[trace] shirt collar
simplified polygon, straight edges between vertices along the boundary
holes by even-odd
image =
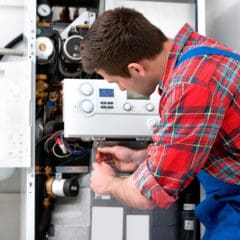
[[[174,68],[177,61],[180,55],[182,54],[184,46],[186,45],[186,43],[190,37],[190,36],[194,31],[194,30],[187,22],[180,30],[174,38],[173,40],[173,44],[168,56],[168,59],[164,74],[162,79],[159,84],[159,88],[162,89],[164,88],[164,84],[168,78],[170,73],[171,73]]]

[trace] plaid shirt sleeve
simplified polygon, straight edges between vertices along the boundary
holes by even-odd
[[[197,81],[193,78],[188,81],[181,82],[171,85],[162,95],[160,106],[161,121],[158,130],[153,137],[154,143],[148,146],[148,158],[137,170],[133,176],[136,186],[145,197],[153,199],[160,207],[167,207],[177,199],[179,191],[183,190],[192,180],[205,163],[223,120],[225,110],[219,97],[214,96],[213,91],[205,82]]]

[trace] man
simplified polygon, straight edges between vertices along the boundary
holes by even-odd
[[[131,207],[146,209],[158,206],[165,208],[170,206],[177,199],[180,192],[188,186],[197,175],[205,188],[207,194],[206,198],[196,210],[197,217],[202,221],[206,228],[204,239],[240,239],[240,86],[240,62],[232,57],[216,54],[201,54],[187,59],[181,62],[182,56],[190,50],[203,46],[217,47],[231,52],[228,48],[212,39],[199,35],[186,23],[173,40],[169,39],[139,13],[133,10],[125,8],[119,8],[106,12],[97,19],[82,42],[81,49],[82,64],[86,72],[96,72],[109,82],[116,82],[121,90],[127,89],[146,96],[150,96],[158,85],[161,96],[159,107],[160,123],[153,136],[153,144],[149,145],[147,150],[138,151],[119,146],[101,148],[97,149],[104,159],[102,164],[94,163],[91,179],[91,187],[97,194],[109,194]],[[120,178],[116,176],[114,169],[134,172],[128,178]]]

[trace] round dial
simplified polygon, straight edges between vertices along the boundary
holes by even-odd
[[[40,17],[48,17],[51,13],[51,9],[50,5],[49,5],[45,3],[41,3],[43,4],[39,4],[37,8],[37,12]]]
[[[146,110],[150,112],[152,112],[154,109],[154,105],[150,103],[149,102],[146,106]]]
[[[127,103],[126,102],[123,106],[123,109],[126,111],[130,111],[132,108],[131,104]]]
[[[81,103],[81,107],[82,111],[88,114],[89,114],[94,110],[94,106],[92,102],[89,100],[85,100]]]
[[[81,93],[85,95],[85,96],[89,96],[92,95],[94,90],[91,84],[87,83],[84,83],[81,87]]]

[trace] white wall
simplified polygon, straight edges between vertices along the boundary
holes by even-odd
[[[0,27],[1,31],[0,44],[0,48],[4,47],[7,43],[18,35],[23,32],[23,9],[20,7],[14,7],[0,6]]]
[[[216,40],[221,42],[239,52],[240,52],[240,0],[206,0],[206,26],[207,30],[206,32],[208,36]]]
[[[21,1],[16,2],[18,1],[11,0],[7,0],[7,2],[0,0],[0,26],[1,32],[0,37],[0,48],[2,48],[13,39],[23,32],[24,26],[24,13],[23,8],[24,7],[20,6]],[[6,177],[3,176],[11,176],[10,173],[15,173],[14,169],[12,169],[0,168],[0,193],[4,192],[5,193],[19,192],[20,187],[18,177],[19,177],[19,173],[15,174],[14,177],[16,181],[10,179],[9,186],[4,187],[2,186],[6,185],[7,181],[2,181],[6,183],[2,184],[1,180]],[[1,61],[5,61],[10,59],[10,57],[4,57]],[[17,57],[11,57],[11,59],[15,59],[19,57]],[[8,172],[9,174],[5,173]]]
[[[0,168],[0,180],[6,171],[7,170],[9,172],[13,170],[14,174],[7,179],[0,182],[0,239],[3,240],[19,240],[20,231],[21,215],[20,213],[21,199],[20,189],[21,185],[21,169],[14,171],[14,169],[5,169]],[[24,20],[23,15],[23,9],[20,5],[20,2],[15,4],[9,5],[15,2],[8,0],[8,4],[2,0],[0,0],[0,27],[1,31],[0,36],[0,48],[2,48],[9,42],[21,33],[23,32],[23,24]],[[4,57],[3,62],[17,57]]]

